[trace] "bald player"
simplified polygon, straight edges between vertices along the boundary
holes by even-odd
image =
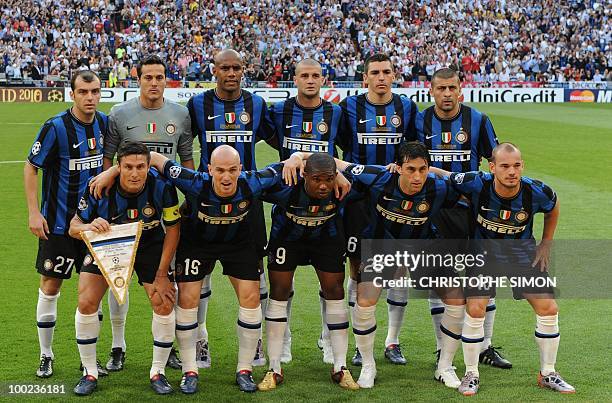
[[[466,271],[469,277],[491,276],[492,272],[498,277],[547,280],[552,243],[560,212],[558,197],[550,187],[538,180],[522,176],[524,164],[520,150],[512,143],[501,143],[492,150],[489,166],[490,173],[478,172],[454,173],[431,167],[432,172],[449,176],[453,188],[471,202],[469,210],[474,224],[471,239],[482,240],[496,240],[486,244],[489,255],[495,256],[498,266],[494,272],[490,265]],[[551,287],[537,287],[547,281],[534,281],[534,285],[512,287],[515,300],[526,299],[532,307],[536,317],[535,338],[540,358],[540,370],[537,377],[538,386],[564,394],[575,393],[575,388],[564,380],[555,368],[560,337],[558,319],[558,307]],[[468,396],[476,394],[480,388],[479,364],[480,343],[484,342],[484,327],[486,307],[490,298],[496,295],[495,285],[485,288],[465,288],[466,300],[465,319],[460,334],[448,334],[462,342],[466,372],[458,389],[461,394]],[[534,215],[544,213],[544,220],[541,241],[537,246],[533,233]],[[447,365],[451,365],[453,351],[446,351],[448,344],[443,343],[441,357],[449,356]],[[512,255],[508,257],[508,250],[512,250]]]
[[[198,137],[201,148],[199,171],[206,172],[213,150],[222,145],[229,145],[237,151],[245,170],[256,170],[255,145],[260,139],[269,140],[274,132],[266,103],[262,97],[241,89],[241,81],[244,69],[244,63],[241,55],[233,49],[225,49],[215,55],[213,72],[217,83],[216,88],[194,96],[189,100],[187,106],[191,119],[192,137]],[[262,201],[256,200],[251,213],[251,221],[259,259],[260,281],[260,297],[264,311],[268,294],[263,265],[263,260],[267,238]],[[198,366],[203,367],[210,367],[210,356],[208,346],[208,335],[206,327],[206,314],[209,298],[211,294],[210,277],[206,277],[202,284],[199,315],[198,356]],[[265,365],[265,357],[263,351],[263,343],[260,339],[253,365]]]
[[[297,88],[297,96],[275,104],[271,107],[270,114],[276,130],[276,137],[271,141],[278,148],[280,160],[286,160],[295,152],[327,153],[333,156],[337,155],[335,147],[341,118],[342,110],[339,106],[324,100],[320,97],[320,90],[324,79],[320,63],[313,59],[304,59],[295,66],[294,84]],[[321,314],[323,319],[322,334],[318,343],[323,352],[323,359],[325,363],[333,363],[333,355],[328,328],[324,321],[326,313],[325,299],[320,291]],[[291,313],[291,304],[293,296],[292,289],[287,300],[287,324],[285,332],[281,362],[286,363],[291,361],[291,333],[289,324]]]
[[[137,68],[140,96],[112,107],[109,116],[109,135],[105,138],[104,151],[104,170],[113,166],[113,159],[120,144],[126,140],[143,142],[151,151],[158,152],[171,159],[176,159],[177,153],[183,166],[194,169],[192,150],[191,121],[186,107],[164,98],[167,68],[163,60],[158,55],[149,55],[142,59]],[[108,293],[108,299],[113,338],[112,348],[106,368],[111,371],[119,371],[123,369],[126,349],[125,334],[125,325],[129,304],[129,300],[123,305],[119,305],[112,293]],[[173,348],[167,365],[180,370],[180,363]]]
[[[198,378],[198,367],[196,363],[197,313],[203,279],[211,273],[217,260],[221,263],[224,275],[228,275],[240,304],[237,325],[239,345],[236,381],[242,392],[254,392],[258,389],[252,377],[252,363],[260,338],[262,315],[259,294],[259,281],[258,254],[251,220],[258,217],[252,214],[258,198],[262,192],[280,183],[282,176],[282,163],[273,164],[260,171],[243,171],[239,153],[229,145],[220,145],[211,153],[206,172],[187,169],[157,153],[152,153],[152,164],[173,184],[186,195],[186,204],[183,210],[182,236],[177,250],[175,275],[179,290],[178,305],[176,309],[177,338],[182,360],[183,378],[181,389],[185,393],[196,393]]]

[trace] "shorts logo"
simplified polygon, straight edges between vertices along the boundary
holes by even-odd
[[[249,204],[250,203],[246,200],[242,200],[238,205],[238,208],[241,210],[243,210],[247,208]]]
[[[517,212],[515,216],[515,217],[518,222],[522,222],[526,220],[527,219],[529,215],[526,211],[522,210],[518,212]]]
[[[224,113],[225,121],[229,124],[233,124],[236,120],[236,116],[234,112]]]
[[[312,122],[303,122],[302,124],[302,128],[303,132],[310,133],[312,130],[313,125]]]
[[[428,211],[430,207],[428,203],[425,201],[421,201],[417,206],[416,208],[419,213],[424,213]]]
[[[127,217],[132,220],[137,218],[138,216],[138,210],[136,209],[128,209],[126,213]]]
[[[392,126],[396,127],[396,128],[400,126],[401,124],[401,118],[397,115],[393,115],[390,120]]]
[[[92,256],[89,254],[87,254],[84,258],[83,262],[83,266],[88,266],[92,264],[93,260]]]
[[[401,203],[401,209],[405,210],[409,210],[412,208],[413,204],[413,202],[408,200],[403,200]]]
[[[318,213],[320,206],[316,205],[314,206],[309,206],[308,211],[310,212],[308,213],[314,214]]]
[[[250,121],[250,116],[248,112],[244,111],[242,112],[241,112],[239,116],[239,120],[241,123],[245,125],[249,123]]]
[[[465,177],[465,173],[459,173],[454,176],[454,178],[456,183],[458,184],[462,184]]]
[[[500,210],[499,217],[503,220],[507,220],[511,217],[511,213],[513,212],[506,210]]]
[[[90,138],[86,140],[88,141],[87,142],[88,148],[92,150],[95,149],[96,145],[96,139],[94,138]]]
[[[460,128],[459,132],[457,132],[456,137],[456,141],[461,144],[463,144],[467,141],[469,137],[468,133],[463,130],[463,128]]]
[[[53,267],[53,263],[50,259],[46,259],[43,264],[44,269],[48,271],[50,271]]]
[[[41,149],[41,143],[37,141],[37,142],[34,143],[31,149],[31,153],[34,155],[40,154],[39,153]]]
[[[125,285],[125,280],[121,277],[117,277],[113,282],[116,287],[119,288],[123,288]]]
[[[156,131],[156,123],[154,122],[148,122],[146,126],[146,130],[148,134],[154,134]]]
[[[182,169],[180,166],[173,166],[169,168],[169,174],[171,178],[175,179],[179,177],[181,173]]]
[[[326,134],[328,130],[328,125],[323,121],[322,121],[317,124],[317,129],[320,134]]]
[[[81,211],[83,211],[87,209],[88,208],[88,204],[85,198],[83,197],[81,197],[79,201],[78,208]]]
[[[173,136],[176,132],[176,125],[172,122],[168,122],[165,127],[166,134],[167,133],[169,136]]]
[[[355,165],[351,170],[351,174],[355,175],[359,175],[364,171],[365,167],[362,165]]]
[[[232,204],[227,204],[225,205],[221,205],[220,209],[223,214],[229,214],[232,210]]]
[[[450,132],[442,132],[442,142],[447,144],[451,142],[452,138],[452,133]]]
[[[386,124],[387,117],[383,115],[384,116],[376,116],[376,122],[377,126],[385,126]]]
[[[151,205],[147,204],[142,210],[142,214],[147,218],[152,216],[155,214],[155,210]]]

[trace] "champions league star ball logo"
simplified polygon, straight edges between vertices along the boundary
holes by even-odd
[[[181,173],[182,169],[180,166],[171,166],[169,170],[169,174],[171,178],[175,179],[179,177]]]
[[[41,148],[41,143],[37,141],[37,142],[34,143],[31,149],[31,153],[34,155],[36,155],[40,152]]]
[[[351,174],[356,175],[356,176],[361,174],[364,170],[366,168],[362,165],[355,165],[351,170]]]
[[[83,266],[88,266],[92,264],[93,260],[92,256],[89,254],[87,254],[84,259],[83,262]]]
[[[81,199],[79,201],[78,209],[81,211],[87,210],[88,204],[84,197],[81,197]]]

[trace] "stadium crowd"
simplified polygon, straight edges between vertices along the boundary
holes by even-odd
[[[49,76],[67,78],[73,70],[88,68],[98,72],[104,80],[121,81],[136,77],[135,62],[146,53],[157,53],[168,62],[170,79],[211,81],[212,57],[220,49],[231,46],[242,52],[248,62],[245,74],[247,81],[266,81],[269,85],[292,79],[294,63],[306,57],[318,58],[329,81],[362,81],[363,59],[378,50],[393,55],[401,81],[425,81],[441,66],[456,65],[465,81],[612,81],[611,19],[605,1],[504,0],[500,1],[475,0],[451,2],[428,0],[388,2],[376,0],[264,1],[162,0],[0,0],[0,71],[9,79],[29,78],[39,80]]]

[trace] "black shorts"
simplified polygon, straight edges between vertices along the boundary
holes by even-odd
[[[157,243],[149,245],[139,245],[134,263],[134,270],[138,277],[138,281],[141,286],[144,283],[152,284],[154,280],[158,269],[162,254],[163,247],[163,243]],[[102,274],[90,253],[88,253],[83,260],[83,265],[79,272],[80,273],[85,272],[100,275]]]
[[[549,277],[548,272],[541,272],[538,267],[532,267],[528,264],[512,264],[504,265],[498,264],[494,269],[486,271],[482,269],[471,269],[467,271],[467,277],[471,278],[478,277],[486,277],[490,276],[497,279],[503,279],[508,286],[512,286],[513,298],[517,300],[525,299],[525,294],[554,294],[555,289],[547,284]],[[464,288],[464,293],[465,297],[485,297],[494,298],[496,295],[496,286],[494,285],[480,288],[468,286]]]
[[[218,259],[223,267],[223,274],[231,276],[242,280],[260,280],[260,271],[258,265],[259,256],[258,255],[254,241],[245,241],[237,243],[214,243],[198,244],[191,241],[185,236],[181,236],[177,250],[174,275],[177,282],[193,282],[202,280],[206,275],[211,273]]]
[[[338,238],[336,239],[331,239],[311,241],[288,241],[271,239],[268,248],[268,270],[275,271],[294,271],[297,266],[312,265],[316,269],[324,272],[333,273],[344,273],[345,248],[344,239]]]
[[[473,236],[474,225],[469,207],[461,205],[456,205],[455,207],[449,208],[444,208],[440,209],[439,213],[432,217],[432,222],[441,238],[450,239],[467,239]]]
[[[261,259],[266,255],[267,237],[267,233],[263,203],[261,200],[255,200],[249,213],[249,218],[251,226],[251,229],[254,240],[258,258]]]
[[[85,243],[66,235],[47,234],[48,240],[39,239],[39,245],[36,263],[36,268],[39,274],[46,276],[63,279],[70,279],[73,268],[81,266],[86,250]]]
[[[361,241],[364,231],[370,223],[370,213],[367,204],[367,200],[363,199],[347,204],[344,210],[343,225],[345,231],[346,245],[346,255],[350,258],[361,260]]]

